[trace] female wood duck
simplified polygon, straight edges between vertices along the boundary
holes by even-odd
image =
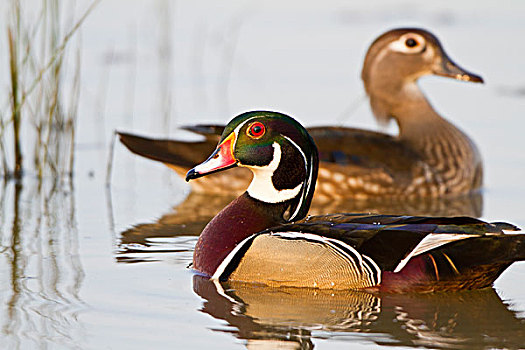
[[[214,217],[201,233],[194,252],[193,269],[216,280],[232,280],[258,283],[271,286],[304,287],[342,289],[360,289],[384,292],[423,292],[481,288],[489,286],[512,262],[525,259],[525,234],[506,235],[502,229],[517,230],[513,225],[502,223],[492,224],[468,217],[444,218],[349,214],[336,214],[306,217],[314,192],[318,170],[318,152],[314,142],[305,129],[291,117],[275,112],[256,111],[239,115],[226,126],[217,147],[208,159],[187,172],[187,181],[238,166],[249,169],[253,174],[253,179],[245,193],[233,201]]]
[[[371,46],[366,56],[362,74],[363,81],[375,116],[380,120],[395,119],[399,126],[399,136],[357,129],[338,127],[317,127],[308,129],[320,150],[320,167],[316,198],[333,199],[347,197],[368,198],[376,196],[389,197],[432,197],[462,194],[478,189],[482,183],[482,162],[476,146],[466,135],[435,112],[417,85],[417,81],[421,76],[432,74],[467,81],[482,82],[482,78],[462,69],[450,60],[436,37],[428,31],[410,28],[392,30],[380,36]],[[177,171],[180,175],[184,175],[192,165],[204,161],[207,154],[212,152],[219,137],[223,130],[222,126],[199,125],[183,128],[205,136],[205,140],[200,142],[190,142],[148,139],[120,132],[120,139],[131,151],[143,156],[163,162]],[[242,193],[250,181],[250,173],[238,171],[207,178],[206,181],[194,181],[193,190],[216,194],[233,193]]]

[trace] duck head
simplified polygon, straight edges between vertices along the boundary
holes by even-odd
[[[272,204],[290,201],[290,207],[284,220],[289,221],[297,220],[306,216],[313,196],[318,168],[318,152],[314,142],[305,129],[294,119],[281,113],[264,111],[246,112],[232,119],[225,128],[217,147],[208,159],[187,172],[186,181],[238,166],[250,169],[254,175],[251,183],[247,190],[247,194],[251,197],[262,202]]]
[[[427,75],[436,75],[466,81],[482,83],[483,79],[478,75],[472,73],[462,68],[451,60],[445,51],[436,36],[426,30],[414,28],[393,29],[383,34],[374,41],[367,52],[362,71],[362,77],[366,92],[370,96],[375,115],[380,119],[391,117],[390,105],[397,103],[404,103],[412,98],[421,98],[422,94],[415,84],[420,77]]]

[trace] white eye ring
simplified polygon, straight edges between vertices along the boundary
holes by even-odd
[[[426,42],[424,38],[420,35],[415,33],[407,33],[403,35],[398,39],[390,43],[389,47],[394,51],[409,54],[419,53],[423,51],[426,46]],[[416,45],[411,47],[407,45],[410,40],[415,41]]]

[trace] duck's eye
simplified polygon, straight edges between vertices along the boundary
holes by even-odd
[[[247,135],[252,138],[257,139],[263,136],[265,132],[265,127],[262,123],[258,122],[254,122],[248,127],[247,131]]]
[[[416,33],[406,33],[400,37],[396,40],[391,42],[389,46],[391,50],[405,54],[415,54],[424,52],[426,48],[426,41],[423,36]]]
[[[411,38],[409,38],[405,41],[405,45],[410,48],[412,48],[418,45],[418,43],[415,39]]]

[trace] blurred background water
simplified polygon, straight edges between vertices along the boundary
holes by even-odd
[[[486,79],[483,86],[434,77],[425,78],[419,83],[436,110],[460,127],[476,142],[484,158],[485,182],[479,216],[490,221],[505,220],[525,228],[525,160],[523,135],[525,104],[525,3],[521,1],[451,1],[431,2],[374,0],[361,3],[345,1],[235,1],[103,0],[95,7],[76,34],[71,56],[79,52],[80,75],[74,171],[73,179],[55,182],[47,178],[40,182],[30,171],[22,180],[5,182],[0,193],[0,347],[8,349],[59,348],[77,349],[202,348],[226,349],[247,347],[336,349],[386,346],[444,348],[525,348],[525,263],[516,263],[501,276],[493,290],[432,296],[392,296],[380,298],[354,293],[318,293],[268,290],[246,286],[216,286],[193,276],[188,267],[199,230],[209,217],[203,205],[220,205],[224,199],[190,196],[197,206],[183,207],[190,187],[163,165],[134,156],[117,142],[114,151],[111,186],[106,187],[106,168],[114,129],[161,137],[194,137],[176,130],[181,125],[202,122],[223,123],[245,110],[268,109],[288,113],[307,125],[343,125],[377,129],[364,94],[360,76],[363,58],[370,43],[382,32],[398,26],[420,26],[437,34],[453,61]],[[9,59],[5,32],[0,34],[0,61],[1,107],[8,105]],[[64,24],[76,22],[91,1],[58,1]],[[62,98],[68,102],[73,94],[74,66],[66,64]],[[0,3],[1,13],[9,20],[8,1]],[[31,136],[22,143],[26,150],[35,146]],[[21,1],[22,7],[30,8],[31,1]]]

